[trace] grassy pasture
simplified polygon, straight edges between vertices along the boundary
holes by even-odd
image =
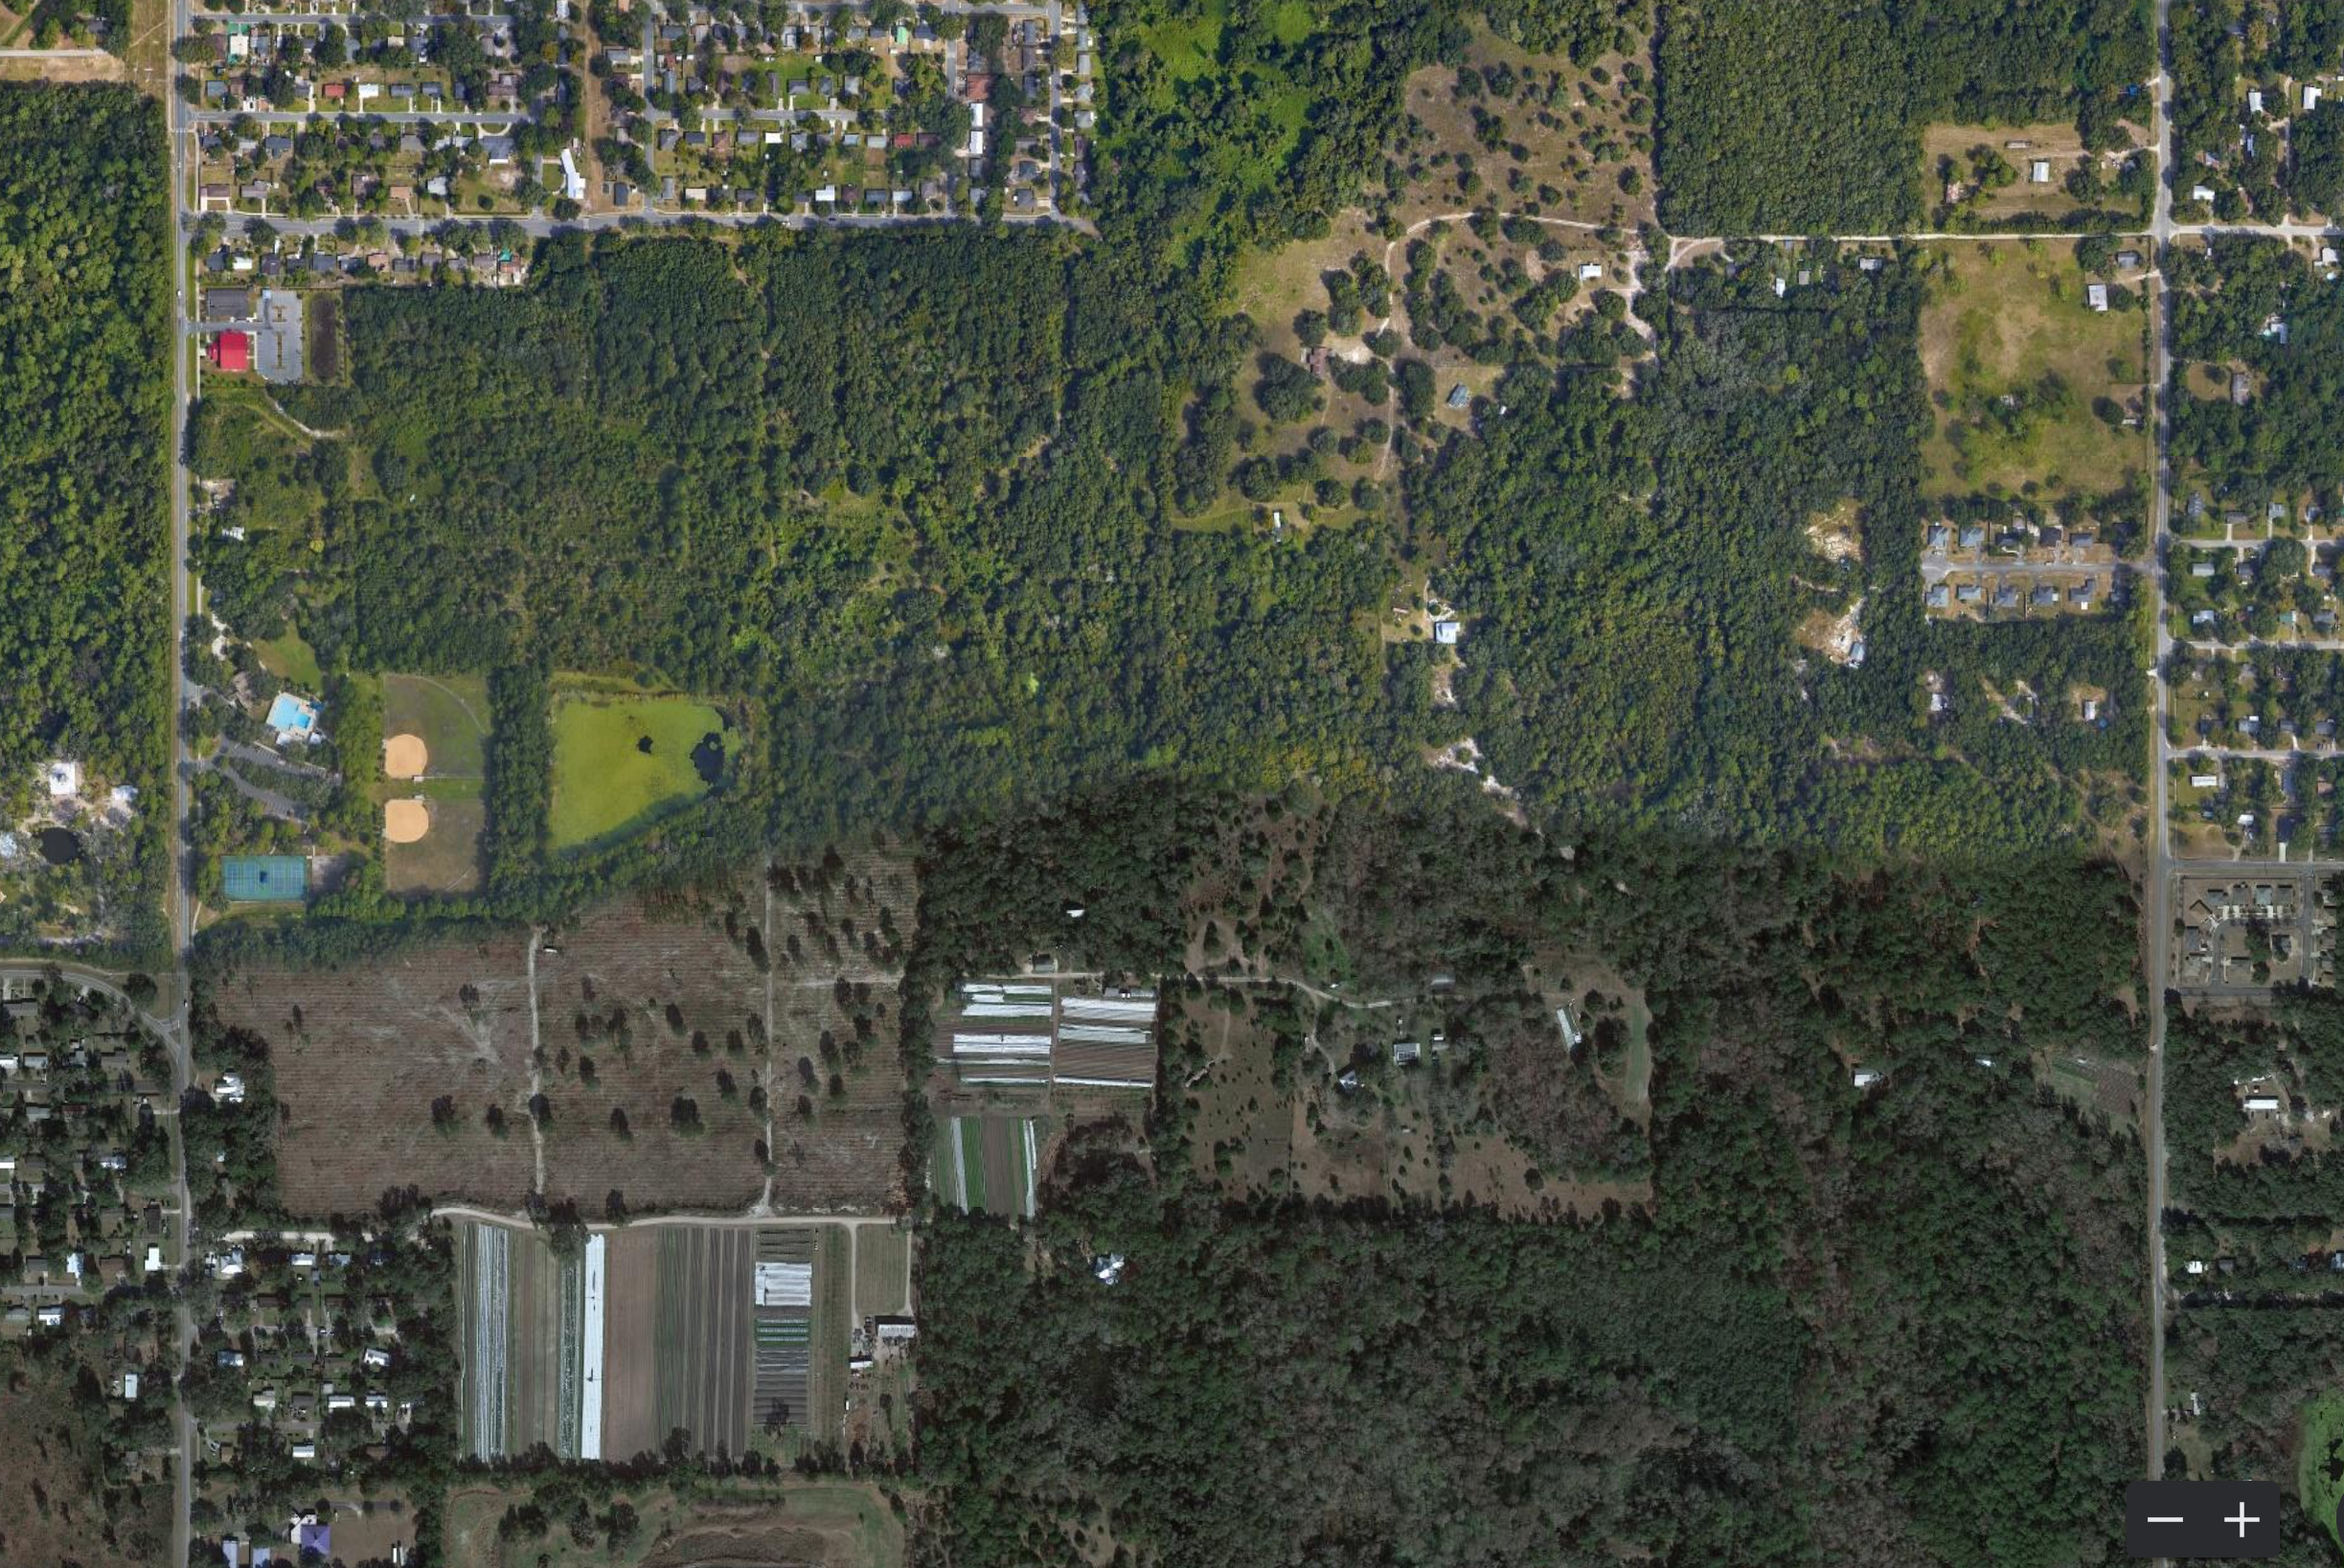
[[[821,1226],[814,1265],[811,1348],[808,1422],[810,1433],[818,1440],[834,1441],[843,1431],[845,1421],[852,1309],[853,1269],[848,1233],[843,1225]]]
[[[507,1510],[530,1501],[530,1488],[462,1484],[451,1492],[447,1512],[449,1561],[497,1568],[662,1568],[694,1561],[821,1564],[826,1568],[900,1568],[905,1559],[904,1529],[877,1484],[792,1476],[777,1482],[729,1481],[712,1492],[688,1498],[664,1486],[624,1487],[617,1491],[637,1512],[642,1528],[632,1541],[614,1549],[599,1533],[581,1545],[566,1529],[555,1528],[539,1538],[500,1540],[498,1526]]]
[[[1632,228],[1652,216],[1655,187],[1650,165],[1650,78],[1638,87],[1625,80],[1627,66],[1650,71],[1650,47],[1640,40],[1631,55],[1608,53],[1582,71],[1562,55],[1536,55],[1476,24],[1463,64],[1486,78],[1520,83],[1507,95],[1460,93],[1458,69],[1445,65],[1426,66],[1407,80],[1406,111],[1422,133],[1408,136],[1395,156],[1409,177],[1393,194],[1395,215],[1406,225],[1435,215],[1486,207]],[[1468,163],[1481,183],[1470,195],[1460,185]],[[1632,117],[1630,104],[1645,103],[1643,124]],[[1623,188],[1622,175],[1633,171],[1635,191]],[[1592,69],[1601,69],[1609,80],[1599,83]]]
[[[556,850],[574,849],[623,836],[706,794],[709,788],[694,765],[694,753],[708,736],[718,736],[727,761],[738,753],[741,739],[714,706],[688,697],[670,695],[613,695],[558,693],[553,716],[555,754],[550,836]]]
[[[2317,1395],[2304,1409],[2297,1456],[2299,1498],[2308,1515],[2343,1547],[2344,1536],[2337,1534],[2337,1504],[2344,1499],[2344,1396],[2328,1390]]]
[[[855,1267],[854,1307],[857,1316],[900,1315],[908,1309],[908,1287],[912,1238],[909,1232],[899,1227],[862,1226],[855,1228],[853,1244]]]
[[[2146,426],[2129,430],[2102,419],[2092,405],[2103,398],[2121,405],[2143,393],[2146,375],[2146,314],[2125,308],[2095,313],[2086,303],[2086,282],[2065,243],[1952,242],[1934,247],[1937,266],[1921,320],[1922,356],[1933,410],[1933,428],[1923,447],[1927,492],[1939,495],[1974,492],[2098,495],[2117,491],[2145,469],[2151,450]]]

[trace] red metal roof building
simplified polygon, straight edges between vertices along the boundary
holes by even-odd
[[[250,369],[251,339],[248,333],[231,330],[219,333],[212,341],[210,356],[216,367],[224,372],[244,372]]]

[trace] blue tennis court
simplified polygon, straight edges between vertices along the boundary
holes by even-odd
[[[307,858],[295,855],[231,855],[222,857],[222,884],[225,897],[232,901],[258,902],[299,902],[307,897]]]

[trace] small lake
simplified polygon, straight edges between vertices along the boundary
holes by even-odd
[[[83,847],[80,837],[65,828],[53,826],[40,829],[35,838],[37,849],[44,859],[52,866],[66,866],[78,861],[83,856]]]
[[[712,731],[705,735],[691,753],[691,761],[702,784],[713,788],[721,781],[726,755],[721,733]]]

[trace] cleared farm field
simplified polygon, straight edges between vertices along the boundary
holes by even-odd
[[[554,1114],[545,1141],[548,1189],[596,1213],[616,1190],[633,1206],[741,1209],[761,1195],[765,1175],[756,1154],[766,1125],[747,1102],[764,1068],[765,982],[749,954],[739,913],[746,890],[725,889],[708,898],[647,898],[594,909],[566,929],[548,934],[535,957],[540,1026],[551,1060],[543,1078]],[[614,1136],[613,1112],[625,1118],[626,1135]]]
[[[520,1208],[532,1182],[532,1153],[521,1113],[528,1092],[531,1049],[523,935],[508,933],[487,940],[420,947],[338,970],[248,970],[224,979],[212,991],[218,1026],[266,1040],[284,1118],[277,1130],[277,1164],[284,1204],[294,1215],[318,1216],[372,1211],[388,1189],[415,1184],[432,1196],[469,1199],[496,1209]],[[484,1116],[494,1105],[510,1119],[508,1136],[496,1136]],[[444,1096],[453,1114],[442,1123],[432,1108]]]
[[[757,1236],[759,1284],[754,1328],[755,1378],[753,1396],[754,1420],[761,1431],[777,1434],[791,1427],[805,1428],[810,1406],[813,1296],[812,1275],[819,1250],[819,1231],[812,1227],[764,1228]]]
[[[484,1460],[518,1455],[542,1443],[560,1458],[580,1458],[584,1392],[585,1270],[580,1257],[558,1258],[540,1234],[506,1226],[461,1222],[456,1232],[460,1442],[469,1457]]]
[[[896,1226],[864,1225],[853,1228],[854,1272],[853,1313],[856,1321],[873,1316],[891,1316],[908,1314],[912,1236],[908,1230]]]
[[[778,1213],[875,1214],[900,1210],[904,1202],[899,989],[902,957],[916,924],[919,889],[909,861],[880,853],[859,852],[807,865],[777,867],[767,881],[770,907],[767,944],[771,959],[773,1151],[772,1208]]]
[[[1044,1130],[1040,1119],[985,1114],[948,1118],[939,1122],[934,1164],[936,1188],[942,1199],[963,1210],[1032,1218],[1035,1203],[1035,1167]]]
[[[750,1377],[750,1343],[752,1232],[739,1228],[664,1227],[657,1232],[658,1300],[654,1351],[659,1429],[663,1435],[679,1429],[690,1433],[694,1449],[738,1455],[746,1450]]]
[[[745,1226],[641,1226],[618,1231],[610,1238],[610,1308],[603,1412],[603,1453],[617,1461],[659,1451],[672,1431],[683,1430],[694,1451],[739,1455],[746,1450],[753,1370],[751,1330],[754,1232]]]
[[[843,1226],[822,1226],[817,1231],[807,1426],[810,1436],[821,1441],[836,1440],[844,1431],[852,1329],[850,1237]]]
[[[304,1217],[370,1212],[395,1187],[506,1212],[522,1209],[534,1181],[531,1096],[542,1094],[545,1195],[600,1214],[614,1191],[635,1212],[688,1208],[737,1213],[764,1198],[776,1213],[885,1213],[902,1206],[903,1154],[899,977],[919,898],[909,864],[881,855],[831,856],[810,865],[763,865],[598,906],[535,937],[521,929],[409,948],[333,970],[246,969],[220,978],[203,1025],[266,1041],[284,1111],[277,1155],[285,1208]]]

